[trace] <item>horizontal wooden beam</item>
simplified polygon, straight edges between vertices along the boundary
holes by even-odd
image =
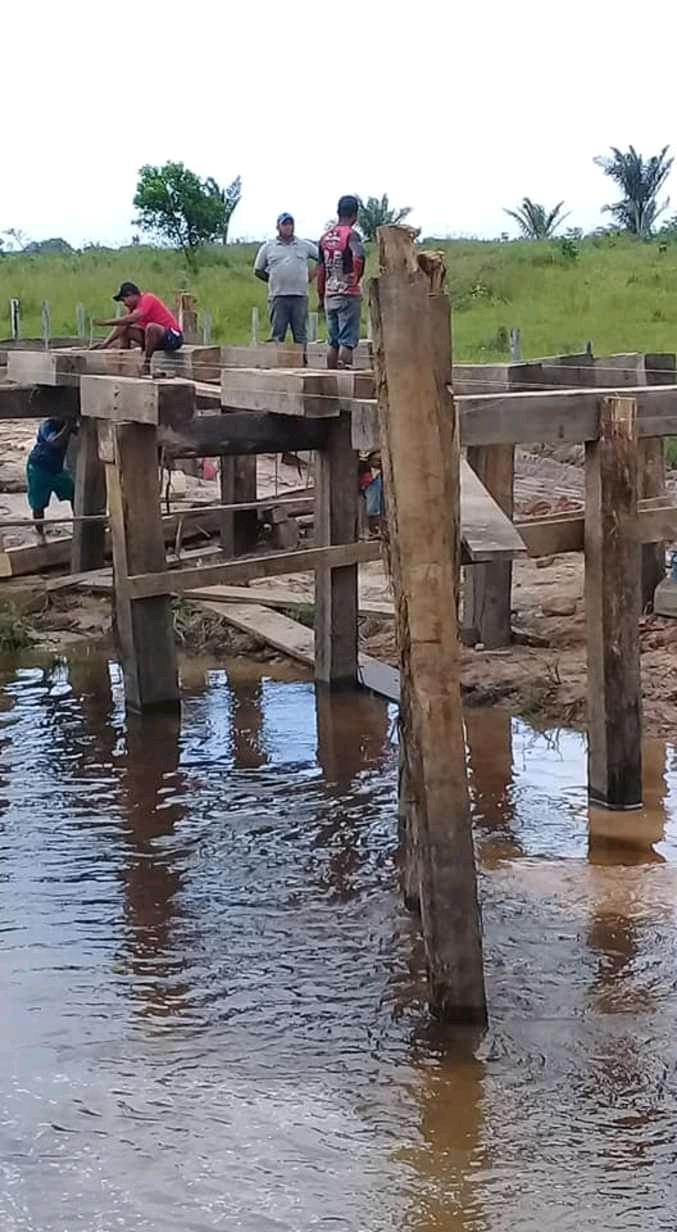
[[[129,597],[135,599],[168,594],[182,594],[189,590],[224,583],[244,584],[255,578],[277,576],[313,570],[319,567],[339,568],[381,559],[381,547],[377,541],[308,549],[240,559],[231,562],[177,571],[164,571],[132,576],[128,579]]]
[[[179,378],[159,379],[87,375],[80,378],[81,414],[113,423],[132,422],[156,426],[162,424],[169,426],[179,426],[191,420],[195,410],[195,392],[193,383]]]
[[[458,398],[462,445],[547,443],[576,443],[597,439],[599,432],[600,403],[602,399],[615,393],[614,389],[591,389],[587,388],[477,395]],[[663,436],[677,433],[677,385],[624,387],[623,395],[635,398],[638,410],[639,436]]]
[[[351,370],[313,370],[309,368],[267,369],[223,368],[221,384],[222,404],[228,408],[316,418],[335,417],[344,410],[350,410],[352,399],[374,398],[374,373]]]
[[[584,514],[558,515],[551,518],[535,519],[516,522],[515,526],[527,548],[529,557],[548,556],[583,550],[584,542]],[[677,540],[677,506],[664,508],[640,508],[638,513],[636,535],[641,544]]]
[[[223,414],[198,416],[188,424],[171,428],[161,426],[158,439],[172,457],[209,457],[321,450],[326,445],[327,425],[320,420],[245,411]]]
[[[52,416],[57,417],[74,417],[80,414],[80,398],[78,389],[66,387],[54,388],[32,384],[26,385],[7,384],[3,383],[0,387],[0,421],[31,419],[41,419]]]

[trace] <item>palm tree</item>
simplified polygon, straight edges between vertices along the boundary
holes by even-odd
[[[377,228],[383,225],[397,224],[403,221],[411,212],[411,207],[405,207],[398,209],[390,206],[388,197],[385,193],[380,200],[375,197],[369,197],[366,202],[360,204],[358,223],[366,240],[375,240]]]
[[[554,208],[548,211],[542,204],[533,202],[530,198],[524,197],[520,206],[516,210],[504,209],[504,211],[518,223],[523,238],[538,240],[547,239],[552,237],[557,227],[569,216],[569,212],[561,214],[564,201],[560,201]]]
[[[668,157],[669,145],[665,146],[658,155],[645,159],[630,145],[626,153],[611,146],[611,156],[598,156],[593,160],[604,172],[618,184],[623,194],[621,201],[604,206],[604,210],[611,213],[621,228],[644,239],[651,233],[654,223],[670,202],[668,197],[659,206],[657,197],[669,174],[673,163],[673,157]]]
[[[222,189],[212,176],[205,181],[207,191],[220,202],[223,210],[222,242],[225,246],[228,242],[228,236],[230,223],[233,214],[241,198],[242,192],[242,179],[239,175],[229,184]]]

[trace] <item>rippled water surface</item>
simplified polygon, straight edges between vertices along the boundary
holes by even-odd
[[[316,699],[313,686],[252,665],[185,665],[182,717],[126,721],[118,668],[93,655],[63,663],[7,669],[0,678],[0,965],[2,1022],[0,1080],[0,1229],[4,1232],[180,1232],[342,1229],[358,1232],[509,1232],[674,1229],[677,1224],[677,874],[677,774],[673,747],[652,743],[646,754],[646,809],[631,817],[587,813],[584,742],[575,732],[539,733],[497,711],[467,715],[473,809],[481,876],[491,1028],[485,1037],[444,1039],[426,1018],[417,936],[401,904],[395,861],[396,752],[393,711],[368,695]]]

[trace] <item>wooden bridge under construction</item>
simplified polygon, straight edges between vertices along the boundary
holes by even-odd
[[[420,914],[434,1014],[450,1022],[486,1020],[481,928],[468,802],[459,664],[459,573],[465,567],[462,631],[466,640],[495,648],[510,641],[511,563],[519,557],[584,552],[588,667],[589,792],[592,801],[619,810],[641,804],[642,778],[639,618],[665,571],[665,543],[677,539],[677,508],[665,490],[663,438],[677,433],[677,378],[674,355],[572,356],[513,364],[453,365],[449,306],[441,254],[419,251],[407,227],[385,227],[379,237],[380,274],[371,283],[372,344],[360,344],[353,370],[327,371],[322,345],[290,346],[227,347],[188,345],[174,356],[154,355],[152,377],[143,377],[141,353],[92,350],[70,346],[35,349],[17,342],[6,348],[6,380],[0,384],[0,420],[77,416],[80,420],[74,521],[68,575],[83,580],[104,567],[110,529],[118,639],[128,707],[140,711],[180,704],[179,680],[171,599],[217,585],[242,587],[254,579],[315,571],[314,644],[311,650],[318,687],[371,687],[400,702],[400,828],[405,901]],[[398,631],[399,673],[358,653],[358,567],[381,556],[380,542],[359,540],[358,451],[378,449],[382,454],[387,521],[386,545]],[[314,488],[303,500],[314,509],[314,546],[255,554],[255,522],[260,507],[286,503],[259,497],[256,488],[256,455],[303,452],[314,454]],[[513,521],[514,447],[531,443],[582,444],[585,449],[585,512]],[[219,553],[196,565],[166,555],[194,511],[162,518],[158,458],[170,463],[185,458],[220,457],[221,499],[209,512],[219,533]],[[38,546],[31,566],[39,571],[47,561]]]

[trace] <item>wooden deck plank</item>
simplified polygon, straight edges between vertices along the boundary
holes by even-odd
[[[462,458],[460,475],[461,533],[470,561],[475,563],[511,559],[526,555],[527,550],[518,530],[486,489],[475,472],[466,460]]]

